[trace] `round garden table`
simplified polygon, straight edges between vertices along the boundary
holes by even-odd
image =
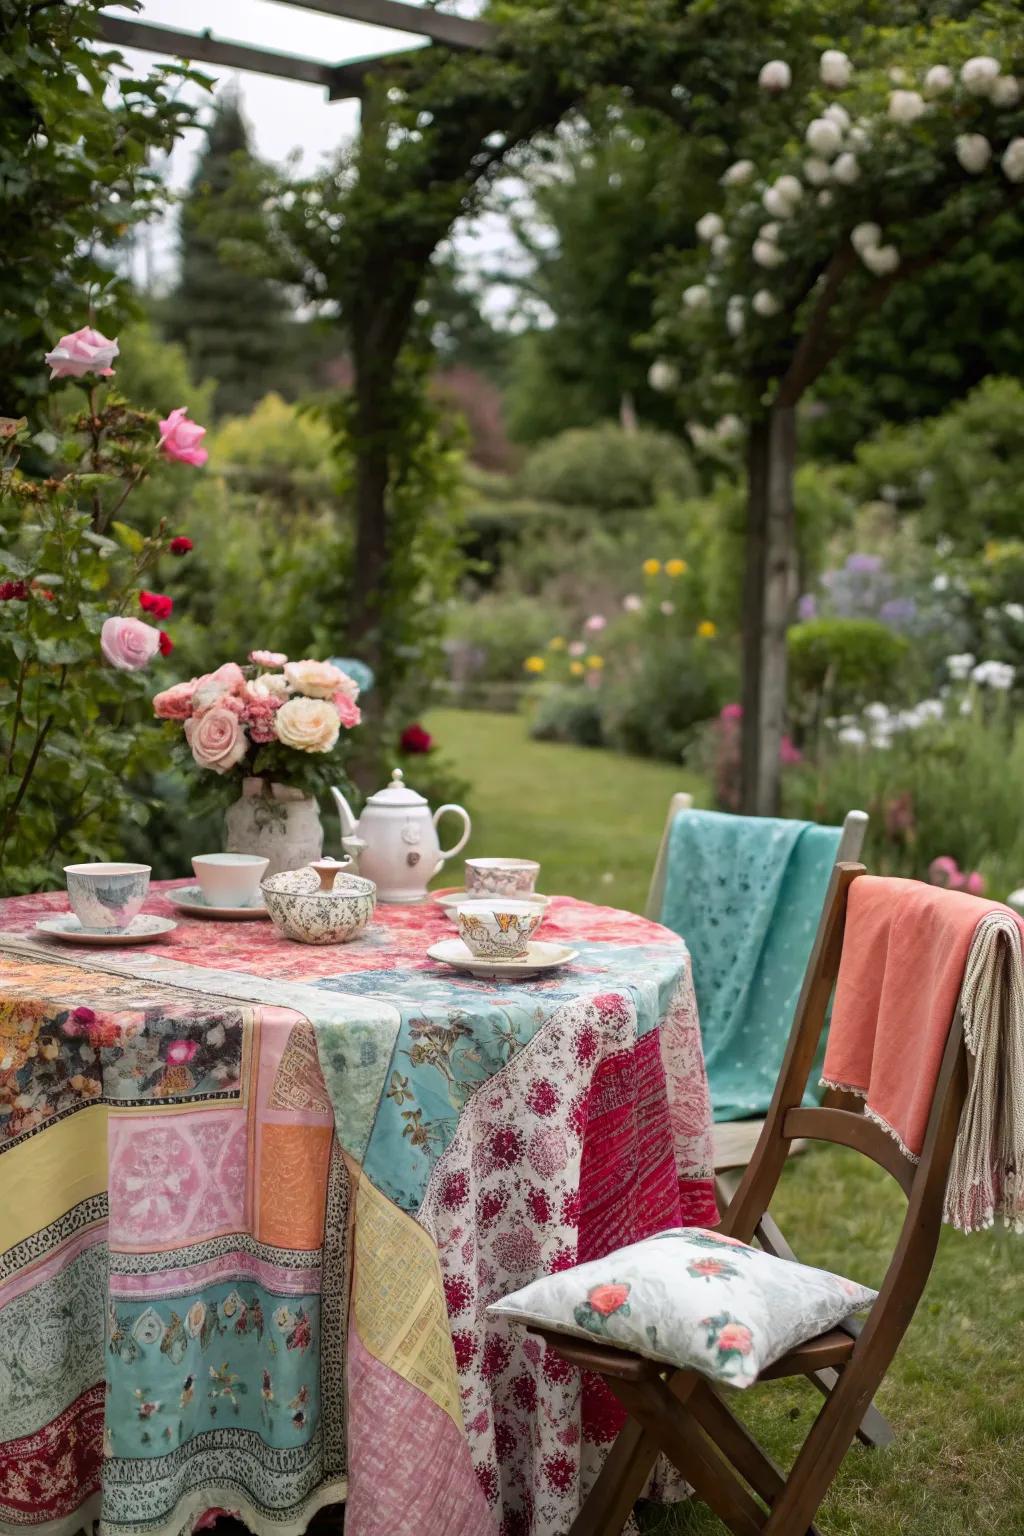
[[[67,908],[64,893],[0,901],[0,1532],[71,1533],[99,1516],[107,1533],[177,1536],[213,1510],[232,1510],[259,1536],[299,1536],[317,1507],[345,1499],[347,1536],[552,1536],[566,1531],[620,1421],[616,1403],[528,1336],[486,1316],[487,1303],[534,1278],[677,1224],[715,1222],[709,1106],[687,951],[676,936],[636,916],[567,899],[554,900],[542,935],[577,947],[577,961],[539,980],[502,983],[464,978],[427,959],[427,945],[454,932],[435,905],[379,908],[372,929],[351,945],[316,948],[285,941],[268,922],[186,921],[155,885],[144,910],[181,919],[175,932],[152,946],[87,949],[33,936],[35,919]]]

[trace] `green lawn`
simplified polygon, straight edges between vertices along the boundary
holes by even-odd
[[[921,1306],[878,1399],[897,1432],[896,1444],[883,1452],[852,1449],[818,1520],[827,1536],[1024,1536],[1024,1239],[1000,1231],[968,1238],[947,1229]],[[432,715],[429,728],[472,785],[473,850],[481,854],[535,856],[543,862],[542,887],[635,909],[641,908],[670,793],[677,789],[702,790],[693,776],[667,766],[526,740],[523,722],[515,717],[443,711]],[[888,1177],[846,1150],[818,1148],[790,1161],[773,1212],[801,1257],[874,1284],[880,1281],[903,1208],[903,1197]],[[778,1460],[789,1461],[821,1400],[811,1385],[777,1384],[747,1393],[741,1410]],[[648,1529],[663,1536],[709,1536],[724,1529],[704,1507],[695,1504],[654,1518]]]
[[[469,805],[474,831],[465,856],[529,857],[542,862],[539,890],[642,911],[671,794],[688,790],[706,804],[706,788],[699,776],[667,764],[623,757],[600,751],[528,740],[523,718],[513,715],[440,709],[425,722],[447,758],[470,783]],[[436,883],[459,884],[462,878],[461,860],[456,860]]]

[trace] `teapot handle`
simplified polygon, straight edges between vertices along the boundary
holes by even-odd
[[[461,816],[464,825],[462,835],[456,844],[446,851],[440,851],[440,858],[442,864],[460,852],[466,844],[471,834],[471,820],[464,808],[456,804],[444,804],[437,809],[433,816],[433,823],[436,828],[441,817],[447,812],[453,812]]]

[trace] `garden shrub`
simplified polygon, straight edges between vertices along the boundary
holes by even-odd
[[[716,715],[728,699],[735,696],[738,684],[736,659],[731,649],[715,641],[705,641],[669,630],[657,644],[647,644],[623,666],[612,657],[603,691],[604,732],[607,743],[621,751],[679,762],[692,743],[694,727]]]
[[[642,429],[630,432],[610,423],[601,426],[566,431],[539,446],[528,458],[519,476],[522,493],[536,500],[605,511],[634,510],[653,506],[662,495],[680,500],[696,494],[699,485],[690,457],[679,440],[669,435]]]
[[[556,687],[545,692],[531,722],[530,735],[538,740],[568,743],[586,747],[600,747],[605,744],[602,717],[603,701],[598,691],[579,687]]]
[[[900,670],[910,651],[908,640],[876,620],[848,618],[821,618],[794,625],[787,634],[791,688],[798,714],[805,714],[808,701],[818,701],[835,714],[857,708],[871,700],[892,698],[901,685]]]
[[[445,647],[448,655],[451,680],[458,685],[474,682],[523,682],[523,656],[545,649],[562,624],[562,615],[548,603],[535,597],[497,592],[484,595],[474,602],[455,605],[449,612]]]

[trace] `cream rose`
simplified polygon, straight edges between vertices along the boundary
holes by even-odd
[[[278,740],[285,746],[305,752],[322,753],[330,751],[338,739],[341,724],[338,712],[333,703],[327,700],[309,697],[294,697],[280,707],[276,714],[274,723]]]
[[[310,698],[329,699],[343,686],[345,674],[331,663],[308,659],[284,664],[284,676],[296,692]]]
[[[197,765],[221,773],[227,772],[241,761],[247,750],[247,739],[236,714],[227,709],[213,706],[200,715],[187,720],[184,727],[186,737]]]

